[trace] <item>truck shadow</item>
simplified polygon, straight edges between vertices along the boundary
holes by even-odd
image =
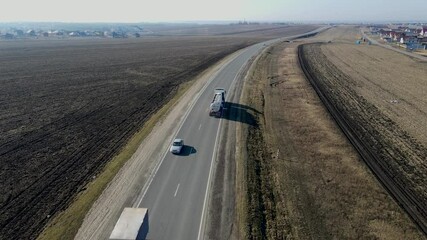
[[[197,151],[193,146],[185,145],[184,145],[180,153],[180,154],[177,155],[182,156],[187,156],[197,153]]]
[[[251,112],[259,114],[260,112],[257,110],[251,107],[244,105],[236,103],[229,102],[225,102],[224,108],[225,106],[225,108],[222,114],[221,118],[228,120],[233,121],[244,123],[253,126],[258,126],[258,124],[254,117],[254,116]]]

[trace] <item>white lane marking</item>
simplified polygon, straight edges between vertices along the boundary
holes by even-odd
[[[175,192],[174,196],[175,198],[179,189],[180,185],[180,184],[178,184]]]
[[[217,132],[214,147],[214,152],[212,157],[211,162],[208,179],[205,195],[202,211],[201,219],[199,229],[198,235],[197,239],[199,240],[203,239],[202,236],[204,231],[204,227],[205,215],[207,201],[209,188],[211,179],[213,162],[216,157],[218,138],[220,132],[221,122],[222,124],[222,119],[220,119],[220,121]]]
[[[200,123],[198,130],[200,130],[202,125]]]

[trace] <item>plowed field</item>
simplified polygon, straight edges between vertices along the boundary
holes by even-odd
[[[135,42],[131,41],[123,42],[32,42],[22,48],[21,43],[11,43],[7,46],[2,46],[0,60],[1,101],[0,122],[2,132],[0,139],[0,178],[0,236],[5,239],[15,236],[26,238],[33,237],[53,214],[64,207],[75,193],[81,190],[87,181],[96,177],[97,172],[117,151],[128,138],[138,129],[150,115],[169,98],[179,84],[187,80],[215,61],[246,44],[230,41],[198,39],[167,40]]]

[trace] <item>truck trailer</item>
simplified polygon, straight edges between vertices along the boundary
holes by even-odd
[[[148,219],[148,208],[124,208],[124,209],[111,234],[109,240],[145,240],[148,233],[149,228]]]
[[[216,88],[214,91],[214,97],[210,105],[209,115],[212,116],[221,117],[223,109],[224,109],[225,101],[225,97],[226,91],[222,88]]]

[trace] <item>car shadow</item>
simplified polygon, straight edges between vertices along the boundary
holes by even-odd
[[[258,124],[254,117],[253,113],[260,114],[261,112],[251,107],[242,104],[229,102],[225,102],[224,109],[221,118],[228,120],[233,121],[244,123],[253,126],[258,126]]]
[[[184,145],[180,153],[181,154],[176,154],[179,156],[188,156],[194,154],[198,153],[197,152],[197,151],[193,146],[185,145]]]

